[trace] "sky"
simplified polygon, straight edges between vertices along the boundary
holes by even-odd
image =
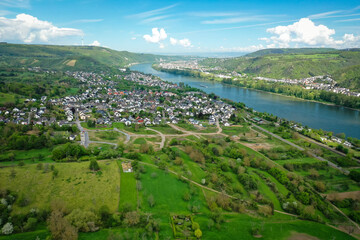
[[[194,53],[217,52],[251,52],[265,48],[310,47],[351,48],[360,47],[360,1],[335,1],[311,0],[285,1],[281,0],[263,1],[254,0],[250,1],[234,0],[219,1],[211,0],[174,1],[102,0],[0,0],[0,41],[12,43],[78,45],[90,45],[106,47],[117,50],[125,50],[133,52],[156,53]]]

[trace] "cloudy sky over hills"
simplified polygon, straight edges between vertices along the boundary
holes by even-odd
[[[360,47],[360,5],[358,1],[300,1],[238,1],[136,1],[94,0],[0,0],[0,41],[16,43],[32,43],[84,45],[104,46],[119,50],[127,50],[137,52],[157,52],[161,53],[194,52],[225,52],[230,51],[249,52],[265,48],[284,47],[328,47],[343,48]]]

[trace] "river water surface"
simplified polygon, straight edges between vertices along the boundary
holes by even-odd
[[[163,80],[175,83],[183,82],[193,87],[199,88],[208,93],[214,93],[220,97],[230,99],[237,102],[242,102],[257,111],[271,113],[279,117],[295,121],[312,128],[321,129],[338,133],[344,133],[348,136],[355,137],[360,139],[360,111],[349,109],[344,107],[334,106],[287,97],[250,89],[246,89],[217,82],[208,81],[196,78],[178,75],[158,71],[152,68],[150,64],[138,64],[131,66],[131,70],[137,71],[158,76]]]

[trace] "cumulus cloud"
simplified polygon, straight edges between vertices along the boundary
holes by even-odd
[[[279,26],[272,28],[267,29],[267,32],[273,35],[269,38],[260,38],[268,43],[267,48],[280,47],[290,47],[292,43],[297,45],[325,47],[336,47],[340,48],[351,47],[358,47],[360,44],[360,37],[352,34],[345,34],[341,40],[337,40],[332,37],[335,33],[335,29],[331,29],[324,25],[317,25],[308,18],[303,18],[299,20],[299,21],[287,26]]]
[[[152,28],[152,35],[149,35],[147,34],[142,37],[146,40],[145,41],[153,43],[159,43],[161,41],[166,39],[167,37],[167,35],[164,29],[162,27],[160,30],[157,28]]]
[[[96,40],[94,42],[89,45],[91,46],[101,46],[100,42]]]
[[[24,14],[18,14],[15,19],[9,19],[4,17],[0,17],[0,40],[4,41],[9,40],[14,40],[21,41],[26,43],[39,42],[47,42],[52,39],[55,39],[61,37],[78,36],[82,36],[83,32],[80,30],[72,28],[60,28],[55,26],[51,23],[46,21],[39,20],[39,19],[30,15]]]
[[[178,45],[185,47],[190,47],[192,46],[190,40],[186,38],[179,40],[174,38],[170,38],[170,43],[175,46]]]

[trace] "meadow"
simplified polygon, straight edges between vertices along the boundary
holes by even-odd
[[[42,169],[38,170],[36,164],[27,164],[24,166],[14,168],[16,174],[15,178],[10,176],[13,168],[9,167],[0,169],[0,189],[7,189],[12,191],[20,196],[24,196],[30,203],[26,206],[22,207],[15,205],[13,209],[13,213],[27,213],[31,208],[48,209],[51,201],[58,199],[64,201],[69,209],[81,208],[90,210],[91,209],[97,210],[103,205],[107,205],[112,212],[117,211],[119,196],[119,189],[120,178],[116,162],[112,161],[99,161],[101,171],[95,173],[90,171],[88,162],[74,163],[55,163],[51,164],[58,170],[58,175],[54,178],[49,164],[47,171],[44,163]]]

